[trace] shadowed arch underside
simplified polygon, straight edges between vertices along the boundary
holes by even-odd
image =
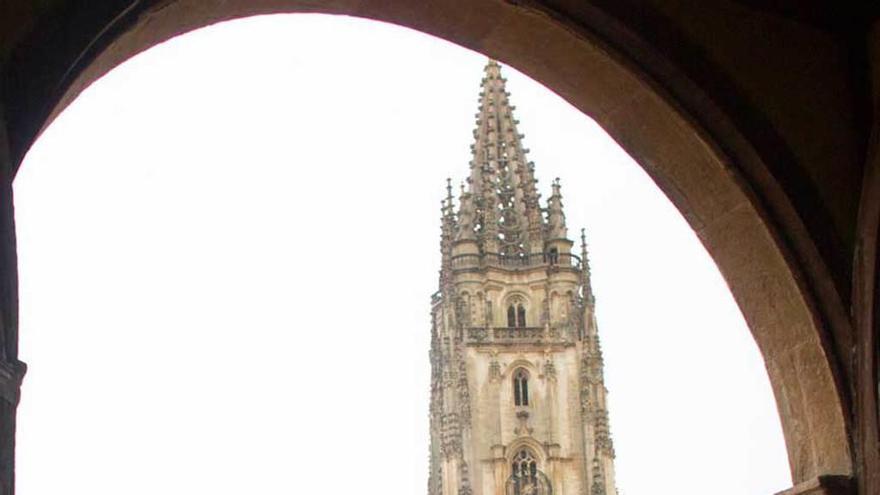
[[[169,38],[217,22],[259,14],[308,12],[351,15],[398,24],[432,34],[505,62],[541,82],[598,122],[650,175],[688,221],[718,265],[746,319],[765,360],[782,421],[793,478],[796,484],[825,475],[848,475],[853,472],[848,421],[850,406],[844,386],[848,377],[830,335],[847,320],[839,297],[827,296],[827,285],[811,283],[828,269],[814,262],[815,250],[804,237],[796,215],[762,160],[736,126],[694,85],[693,103],[674,98],[646,69],[647,61],[669,67],[669,77],[684,85],[691,84],[662,56],[647,49],[640,54],[624,53],[621,46],[641,46],[636,35],[596,12],[594,25],[574,25],[541,3],[488,0],[418,2],[351,0],[305,1],[255,0],[167,0],[163,2],[137,2],[107,23],[89,42],[71,48],[48,91],[22,103],[23,109],[8,117],[17,130],[9,135],[13,161],[18,162],[39,131],[89,84],[133,55]],[[779,223],[785,224],[788,236],[779,235]],[[703,105],[703,114],[694,113],[694,105]]]

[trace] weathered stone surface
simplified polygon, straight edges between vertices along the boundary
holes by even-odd
[[[498,63],[489,61],[483,81],[470,176],[455,215],[450,187],[443,206],[442,259],[439,296],[432,298],[432,348],[431,453],[429,495],[495,495],[506,493],[510,484],[535,483],[538,495],[557,493],[615,495],[614,452],[605,397],[602,354],[597,331],[584,233],[580,256],[572,255],[563,206],[560,180],[554,181],[545,216],[539,203],[533,167],[527,162]]]

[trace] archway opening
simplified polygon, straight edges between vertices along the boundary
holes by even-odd
[[[357,142],[365,147],[358,149],[359,153],[347,162],[348,166],[341,170],[350,175],[346,176],[355,180],[362,180],[361,184],[365,184],[377,188],[376,191],[371,191],[371,193],[377,193],[376,196],[383,196],[387,197],[387,204],[390,208],[394,208],[401,204],[412,204],[418,200],[405,194],[413,194],[407,191],[401,192],[399,187],[392,190],[398,195],[396,198],[391,194],[385,191],[376,179],[375,174],[376,167],[372,166],[375,162],[363,160],[365,156],[387,156],[391,151],[387,149],[375,150],[370,150],[368,144],[364,142]],[[352,261],[352,257],[361,261],[368,259],[373,260],[382,259],[378,253],[370,251],[364,252],[365,246],[370,246],[369,242],[361,241],[361,239],[368,239],[375,236],[377,233],[366,228],[367,226],[376,227],[377,223],[369,224],[362,224],[363,230],[357,229],[352,229],[352,225],[358,222],[344,222],[340,221],[337,225],[341,225],[345,224],[347,227],[333,233],[327,232],[328,235],[337,234],[341,243],[347,239],[351,242],[355,242],[357,247],[354,251],[357,255],[352,254],[346,250],[346,254],[331,252],[326,258],[322,256],[322,260],[326,259],[328,263],[333,259],[346,260],[347,263]],[[342,133],[339,128],[355,127],[355,122],[338,119],[339,113],[329,112],[325,109],[326,120],[303,122],[292,121],[291,124],[304,126],[301,132],[307,133],[306,127],[310,127],[313,130],[315,126],[324,127],[335,131],[337,136],[341,136],[341,142],[337,143],[340,148],[346,146],[352,147],[352,138],[355,134]],[[323,185],[321,180],[312,180],[312,185],[304,185],[309,180],[297,181],[298,187],[308,187],[323,191],[322,198],[328,204],[332,204],[339,205],[344,203],[338,198],[334,197],[338,185],[330,183],[331,176],[313,176],[312,179],[324,179]],[[316,201],[301,205],[304,209],[308,209],[313,214],[312,217],[317,223],[312,223],[306,222],[304,227],[298,220],[298,225],[290,227],[291,231],[295,230],[295,234],[299,235],[311,228],[318,228],[319,223],[323,224],[327,219],[319,216],[326,213],[333,216],[332,207],[325,209],[320,208],[321,201]],[[260,149],[253,145],[243,154],[239,156],[239,163],[242,167],[241,172],[241,176],[247,176],[246,170],[251,171],[255,163],[261,159],[267,162],[271,162],[279,157],[262,154]],[[336,86],[339,90],[334,97],[338,100],[324,100],[324,103],[330,103],[331,107],[343,103],[353,103],[353,100],[345,100],[350,96],[354,86],[367,83],[361,78],[355,78],[350,76],[350,78],[342,80],[340,85]],[[251,225],[250,219],[241,218],[235,219],[236,213],[241,211],[240,207],[235,207],[226,211],[224,218],[232,218],[230,224],[236,226],[244,231],[247,235],[240,236],[251,240],[255,237],[259,238],[259,234],[254,231],[248,230]],[[206,263],[202,266],[197,266],[193,273],[199,276],[217,281],[222,280],[223,269],[215,271],[215,268],[226,267],[220,260],[213,263]],[[339,290],[344,290],[337,284],[338,280],[332,281],[328,280],[326,285],[317,284],[310,287],[310,294],[321,293],[334,294]],[[418,151],[423,150],[427,150],[436,151],[436,147],[428,146],[422,146],[424,147],[402,148],[413,152],[410,156],[409,165],[413,166],[415,162],[422,161],[426,161],[425,154]],[[147,222],[149,217],[155,212],[155,208],[160,208],[161,201],[149,200],[146,198],[141,198],[146,202],[143,204],[149,204],[152,211],[142,211],[143,216],[138,223],[132,222],[133,225],[143,225],[143,222]],[[213,300],[217,308],[222,308],[228,310],[235,305],[236,298],[242,295],[241,291],[237,290],[232,294],[236,296],[229,299],[218,298]],[[197,221],[201,219],[210,219],[213,212],[201,211],[193,216],[187,228],[204,227],[209,227]],[[262,206],[271,208],[271,202],[290,190],[280,187],[284,184],[290,185],[293,182],[280,182],[278,185],[280,190],[276,191],[277,196],[272,194],[266,195],[263,199],[269,203]],[[387,180],[394,177],[411,177],[409,169],[402,168],[396,171],[379,174],[379,178]],[[384,229],[380,228],[380,233],[387,236],[398,234],[400,230],[404,230],[400,224],[400,220],[396,218],[396,222],[392,227],[388,226]],[[261,108],[262,111],[269,107],[269,101],[263,102],[266,106],[264,107],[254,107],[254,101],[260,102],[259,94],[254,93],[254,98],[250,101],[242,104],[243,108],[238,110],[246,110],[256,108]],[[647,178],[643,175],[633,166],[634,174],[623,181],[631,181],[634,183],[641,181],[645,184],[649,184]],[[191,190],[180,190],[175,192],[182,196],[187,197],[192,201],[198,200],[199,203],[205,198],[197,195],[191,195]],[[214,188],[215,192],[220,191],[224,196],[223,201],[229,203],[228,198],[237,195],[235,191],[231,189]],[[274,127],[274,131],[281,140],[285,139],[285,134],[290,132],[289,128],[280,125]],[[210,108],[214,111],[223,110],[222,105],[217,105],[217,101],[209,101],[206,99],[203,103],[208,105],[202,109],[204,111]],[[146,376],[142,382],[137,382],[137,386],[133,387],[133,390],[149,390],[150,384]],[[283,245],[280,239],[265,239],[265,242],[260,243],[261,246],[279,246]],[[356,212],[354,207],[353,209],[344,210],[348,216],[360,219],[365,219],[370,217],[362,217],[360,211]],[[469,114],[473,112],[473,95],[469,95],[463,102],[468,109]],[[130,245],[125,245],[126,249],[108,250],[103,253],[110,257],[112,252],[119,253],[130,253]],[[339,303],[351,303],[350,297],[356,301],[358,296],[349,294],[343,301],[339,301],[335,295],[333,297],[334,304]],[[177,79],[176,81],[166,81],[168,84],[168,88],[179,88],[186,83]],[[107,203],[93,204],[91,213],[97,215],[99,210],[103,210]],[[222,141],[219,140],[215,141],[202,143],[202,150],[217,146]],[[142,261],[147,257],[143,256],[132,260],[119,260],[120,266],[132,266],[127,264],[129,262],[135,262],[138,258]],[[228,229],[227,231],[229,238],[225,240],[230,242],[234,241],[236,236],[235,229]],[[202,172],[207,174],[202,177],[210,177],[213,172],[223,173],[221,170],[212,170],[208,167]],[[23,235],[25,235],[28,220],[23,217],[20,221]],[[382,301],[389,300],[393,302],[398,295],[393,292],[383,294],[388,298]],[[420,85],[427,84],[428,80],[423,79],[410,80],[411,84]],[[560,164],[561,169],[567,171],[568,163],[564,163],[565,160],[563,156],[557,160]],[[329,70],[329,66],[341,60],[346,60],[341,58],[329,59],[324,62],[329,65],[325,67]],[[249,257],[255,257],[254,251],[246,251],[246,247],[239,246],[240,252],[247,252]],[[189,253],[191,259],[196,259],[198,256],[207,251],[201,250],[201,251]],[[216,114],[215,122],[222,125],[226,125],[223,120],[222,115]],[[132,218],[117,218],[116,221],[121,226]],[[588,196],[586,189],[580,191],[571,193],[571,196],[576,196],[581,194]],[[83,321],[88,321],[88,318],[93,318],[97,313],[93,311],[86,315],[81,315],[87,318]],[[272,130],[263,129],[261,132],[264,138],[272,133]],[[453,150],[453,153],[458,153],[463,157],[466,153],[466,149]],[[147,310],[148,306],[139,306],[139,311],[132,311],[135,313],[142,313]],[[469,83],[467,85],[472,93],[474,86],[473,79],[468,79]],[[417,98],[404,100],[402,104],[410,103],[414,101],[423,102]],[[601,250],[598,239],[593,242],[597,243],[595,256],[599,256],[598,251]],[[464,167],[466,163],[466,159],[456,159],[455,161]],[[203,441],[211,441],[211,433],[205,433]],[[27,251],[25,247],[22,251],[23,265],[23,270]],[[541,161],[541,167],[551,166],[551,164],[542,162],[550,161],[554,161],[551,159]],[[81,280],[87,277],[87,273],[83,272],[83,277],[79,277],[71,278],[71,280]],[[371,166],[359,168],[352,165],[364,163],[368,164]],[[192,232],[181,231],[177,233],[185,237]],[[22,411],[23,418],[29,414],[24,405]],[[73,263],[77,258],[66,258],[66,263]],[[259,81],[251,81],[253,82],[265,85],[267,81],[266,79]],[[151,329],[145,327],[143,334],[151,334]],[[284,163],[275,162],[275,167],[285,167]],[[275,84],[279,84],[284,81],[272,80],[269,85]],[[206,193],[213,188],[210,187],[206,187],[200,191]],[[23,327],[22,332],[23,336],[28,334],[27,327]],[[250,114],[252,117],[259,118],[263,113]],[[186,298],[182,294],[178,294],[178,302]],[[369,204],[375,206],[375,199],[368,202],[359,204]],[[238,321],[244,326],[248,326],[246,321],[242,319]],[[194,133],[186,137],[191,138],[196,137],[200,133]],[[199,161],[199,157],[191,156],[194,160],[190,160],[190,164],[194,161]],[[281,227],[279,223],[274,223],[273,226],[280,229],[287,226]],[[301,397],[302,390],[296,391],[296,397]],[[343,114],[348,116],[355,115],[354,111]],[[296,79],[298,83],[307,80],[307,78]],[[433,243],[436,239],[433,235],[428,242]],[[236,340],[235,345],[243,344],[234,337],[230,337]],[[372,111],[377,114],[381,112],[377,107]],[[350,73],[355,73],[361,75],[365,72],[350,71]],[[223,301],[229,304],[216,304],[217,301]],[[249,57],[241,57],[238,61],[244,61]],[[235,64],[229,64],[230,70],[235,68]],[[253,72],[246,70],[242,74],[252,74]],[[321,79],[321,84],[326,84],[327,79]],[[159,182],[163,182],[170,176],[165,176]],[[399,301],[395,301],[395,307],[400,307]],[[31,360],[35,370],[37,363],[31,359]],[[347,63],[351,65],[353,59],[347,59]],[[377,155],[372,155],[367,151],[375,151]],[[364,332],[364,335],[373,336],[370,332]],[[206,165],[212,165],[208,161],[201,162]],[[213,220],[209,220],[209,222],[218,222],[215,216]],[[136,238],[137,233],[128,233]],[[104,174],[113,172],[105,169]],[[300,168],[296,169],[301,172],[306,169]],[[668,205],[665,207],[672,211],[671,206]],[[338,148],[333,148],[334,153],[340,149]],[[360,203],[353,201],[355,207]],[[226,52],[223,56],[228,56],[230,52]],[[166,135],[165,139],[174,139]],[[130,150],[125,156],[131,156]],[[307,218],[306,216],[298,217],[298,219]],[[93,373],[100,373],[96,368]],[[224,28],[224,26],[218,26],[216,29]],[[255,52],[248,51],[249,56]],[[220,204],[208,202],[203,204]],[[230,377],[229,377],[233,384],[236,382]],[[22,173],[26,175],[26,167]],[[259,286],[259,282],[251,285]],[[317,345],[317,341],[309,341]],[[162,393],[158,389],[153,392]],[[398,137],[398,143],[403,142]],[[466,135],[469,130],[462,132]],[[258,22],[258,18],[251,21]],[[329,306],[327,313],[331,313]],[[371,333],[377,331],[372,328]],[[536,147],[535,154],[539,153]],[[117,273],[118,277],[124,274]],[[259,292],[260,294],[265,295],[265,292]],[[621,429],[620,425],[614,428]],[[329,147],[324,150],[329,152]],[[27,353],[22,354],[27,358]],[[155,94],[163,94],[161,91]],[[461,127],[467,127],[464,123]],[[628,184],[631,188],[634,184]],[[376,208],[380,211],[384,208]],[[597,272],[597,278],[601,277]],[[26,297],[23,296],[26,305]],[[311,299],[305,299],[311,303]],[[312,334],[318,331],[310,331]],[[527,118],[523,117],[524,123]],[[242,341],[248,340],[243,337]],[[297,425],[303,424],[298,421]],[[170,46],[175,42],[167,44]],[[233,134],[228,136],[234,138]],[[584,211],[589,211],[586,207]],[[71,246],[72,251],[75,246]],[[212,429],[211,432],[218,431]],[[219,286],[223,287],[222,282]],[[670,392],[667,388],[666,393]],[[536,117],[535,120],[541,120]],[[228,227],[227,224],[222,227]],[[378,306],[372,306],[373,309]],[[71,307],[72,311],[76,309]],[[611,420],[614,421],[614,415]],[[32,374],[31,380],[34,379]],[[231,103],[227,101],[223,103]],[[145,179],[149,180],[149,176]],[[585,222],[589,226],[589,222]],[[684,226],[684,222],[680,223]],[[313,255],[310,259],[314,259]],[[23,282],[23,287],[26,287]],[[228,108],[225,110],[232,110]],[[402,306],[409,306],[405,304]],[[23,449],[27,447],[20,447]],[[67,213],[73,213],[73,211]]]

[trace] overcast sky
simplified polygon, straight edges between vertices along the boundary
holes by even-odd
[[[167,42],[135,57],[92,85],[53,123],[31,150],[15,182],[21,277],[21,358],[30,364],[19,411],[18,494],[101,494],[425,494],[427,482],[429,365],[429,296],[436,290],[439,261],[439,208],[447,176],[457,183],[466,177],[484,56],[405,28],[345,17],[299,15],[252,18],[210,27]],[[560,177],[570,233],[587,227],[617,460],[617,483],[622,495],[693,494],[768,495],[791,485],[778,417],[763,362],[721,275],[684,220],[640,168],[595,123],[543,87],[505,66],[509,92],[546,199],[552,178]]]

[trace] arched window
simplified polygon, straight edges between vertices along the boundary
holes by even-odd
[[[517,307],[517,315],[516,319],[517,327],[526,327],[526,311],[523,305],[519,304]]]
[[[506,495],[553,495],[552,487],[549,480],[545,474],[538,470],[536,458],[530,450],[523,448],[516,453],[511,462],[511,474],[506,484]]]
[[[528,449],[521,449],[514,457],[512,462],[511,471],[512,476],[519,478],[535,478],[537,475],[537,463],[534,457]]]
[[[516,310],[513,304],[508,306],[507,313],[507,326],[511,328],[516,327]]]
[[[516,406],[529,406],[528,383],[528,373],[521,368],[516,370],[513,376],[514,401]]]

